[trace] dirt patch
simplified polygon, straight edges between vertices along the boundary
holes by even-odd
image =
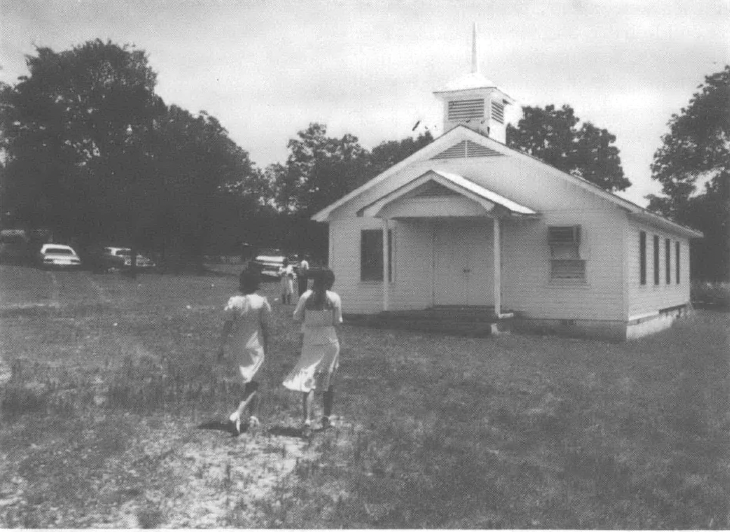
[[[80,461],[74,468],[79,477],[67,486],[78,493],[73,497],[48,497],[37,474],[30,481],[17,469],[21,456],[0,455],[6,467],[2,467],[4,480],[0,484],[0,527],[123,528],[218,528],[246,522],[254,526],[265,518],[257,502],[264,499],[275,500],[289,488],[288,478],[298,464],[315,459],[310,443],[298,437],[277,435],[263,430],[234,437],[223,431],[204,430],[169,418],[163,421],[145,420],[122,453],[95,464],[93,458]],[[43,452],[36,446],[26,452]]]
[[[158,462],[157,481],[150,483],[142,494],[121,507],[118,515],[104,524],[97,522],[95,526],[108,526],[113,528],[138,527],[149,525],[177,528],[206,528],[230,525],[230,514],[235,510],[240,514],[249,508],[248,521],[257,522],[255,501],[271,496],[279,489],[283,489],[285,479],[294,469],[299,461],[313,459],[313,454],[307,451],[308,443],[298,438],[275,436],[265,431],[232,437],[222,432],[188,428],[181,432],[179,426],[171,422],[150,433],[151,438],[130,451],[131,456],[146,456],[152,462]],[[145,519],[159,520],[159,523],[143,523]]]

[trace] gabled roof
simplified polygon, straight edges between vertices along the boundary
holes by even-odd
[[[470,72],[448,83],[442,90],[434,91],[438,93],[443,92],[470,90],[484,88],[497,88],[496,84],[478,72]]]
[[[537,215],[535,211],[519,204],[481,186],[455,173],[438,170],[430,170],[407,184],[387,194],[361,210],[365,216],[375,216],[384,207],[429,182],[434,182],[471,199],[482,205],[489,212],[497,205],[512,214],[521,215]]]
[[[522,160],[595,195],[629,212],[636,218],[653,225],[657,225],[681,234],[690,238],[702,238],[702,233],[669,220],[616,195],[582,178],[574,176],[556,168],[534,157],[508,147],[504,144],[461,125],[459,125],[439,137],[429,144],[400,162],[391,167],[372,179],[312,216],[313,221],[325,222],[334,210],[392,176],[413,163],[429,159],[461,140],[469,140],[487,147],[502,154]]]

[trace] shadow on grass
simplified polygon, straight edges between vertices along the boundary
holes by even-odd
[[[279,436],[299,438],[306,438],[306,437],[301,428],[299,428],[288,426],[277,425],[272,427],[268,429],[268,433],[275,436]],[[319,432],[323,429],[316,429],[312,432]]]
[[[202,430],[215,430],[229,433],[230,435],[235,437],[242,433],[246,432],[248,430],[248,426],[242,426],[240,433],[236,430],[235,424],[228,420],[209,420],[211,421],[204,422],[195,427]]]

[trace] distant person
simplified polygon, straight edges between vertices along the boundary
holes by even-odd
[[[297,276],[298,282],[298,294],[300,298],[307,290],[308,286],[308,274],[310,267],[309,260],[308,262],[309,256],[305,254],[300,262],[299,261],[298,268]]]
[[[244,384],[244,395],[236,411],[231,414],[229,418],[234,425],[236,432],[240,434],[245,410],[249,410],[248,426],[255,427],[259,425],[258,413],[259,399],[258,395],[259,383],[254,379],[261,368],[269,346],[269,326],[271,315],[271,307],[266,298],[255,293],[259,287],[260,275],[253,271],[245,270],[240,275],[239,295],[231,296],[224,310],[225,320],[221,336],[218,360],[222,360],[226,353],[226,348],[231,359],[237,362]]]
[[[330,427],[334,393],[334,383],[339,363],[340,344],[338,338],[338,329],[342,321],[342,307],[339,295],[330,290],[335,282],[334,273],[328,269],[312,269],[309,273],[313,281],[312,289],[305,292],[300,299],[294,312],[294,320],[302,323],[301,354],[297,363],[287,376],[283,383],[286,388],[303,393],[303,425],[302,432],[304,436],[309,436],[312,430],[313,400],[315,392],[322,394],[323,406],[322,428]]]
[[[284,259],[283,263],[279,270],[281,289],[282,296],[281,300],[283,304],[291,304],[291,297],[294,291],[294,279],[295,275],[293,266],[289,263],[288,259]]]

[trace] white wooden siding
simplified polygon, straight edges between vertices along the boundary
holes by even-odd
[[[349,302],[346,306],[352,312],[376,312],[382,309],[382,282],[364,283],[360,281],[360,230],[364,228],[380,229],[380,219],[357,218],[357,210],[433,168],[457,173],[495,192],[534,209],[543,214],[539,220],[506,220],[503,225],[502,290],[504,308],[523,312],[526,316],[550,319],[586,319],[611,320],[626,319],[623,285],[623,256],[618,250],[623,249],[623,233],[615,229],[627,221],[622,211],[580,188],[523,162],[506,157],[480,159],[428,160],[415,163],[332,213],[335,242],[335,272],[338,278],[337,285]],[[395,237],[396,258],[394,282],[391,287],[390,308],[421,308],[431,303],[422,297],[430,292],[421,279],[421,275],[431,284],[432,273],[421,268],[428,265],[432,252],[429,243],[431,230],[417,235],[416,225],[407,226],[405,222],[395,222]],[[550,251],[547,238],[547,225],[575,225],[582,226],[581,258],[586,260],[586,283],[550,282]],[[416,268],[413,275],[404,275],[412,268]]]
[[[382,310],[383,290],[381,281],[360,281],[360,275],[361,231],[365,229],[382,229],[382,223],[380,219],[364,218],[352,218],[331,222],[334,253],[329,265],[335,274],[336,281],[334,289],[343,299],[343,313],[371,313]],[[398,271],[393,271],[396,276]]]
[[[382,282],[360,282],[360,230],[365,229],[381,229],[381,220],[356,216],[358,211],[430,170],[454,172],[486,188],[541,213],[537,220],[506,219],[503,223],[502,286],[502,308],[522,312],[527,318],[620,321],[689,302],[689,248],[687,239],[640,225],[618,206],[523,159],[505,156],[497,157],[416,161],[331,212],[332,266],[337,277],[336,289],[342,294],[345,312],[372,313],[382,310],[383,291]],[[395,257],[394,278],[390,291],[391,309],[422,308],[432,304],[432,223],[424,220],[393,221]],[[580,257],[586,261],[586,283],[550,281],[550,252],[547,235],[549,225],[581,225]],[[640,229],[647,231],[647,286],[639,286],[638,242]],[[659,286],[653,283],[653,237],[656,233],[661,238]],[[672,241],[672,284],[666,285],[664,265],[664,244],[666,237]],[[676,285],[675,241],[681,242],[681,283]]]
[[[503,239],[502,292],[504,309],[520,311],[527,318],[560,319],[624,320],[623,291],[623,259],[620,251],[623,245],[623,235],[617,228],[625,217],[615,209],[605,210],[553,211],[545,213],[541,219],[532,221],[507,221],[503,223]],[[552,225],[581,225],[580,257],[586,261],[586,282],[550,281],[550,248],[548,244],[548,228]]]
[[[628,225],[625,253],[627,258],[628,282],[628,310],[629,318],[639,317],[649,315],[665,308],[686,304],[690,302],[689,255],[689,240],[632,220],[629,220]],[[640,285],[640,270],[639,235],[641,231],[646,231],[646,285]],[[669,237],[671,244],[671,284],[666,284],[665,269],[665,241]],[[659,285],[654,284],[654,235],[660,238],[659,263]],[[680,284],[676,284],[676,253],[675,242],[680,242]]]
[[[616,207],[580,187],[519,159],[507,156],[480,158],[427,160],[416,162],[336,209],[331,215],[332,220],[357,216],[357,211],[372,203],[386,194],[395,190],[431,170],[440,170],[458,174],[492,191],[520,204],[541,212],[569,209],[616,209]]]
[[[455,196],[432,197],[415,197],[402,201],[397,201],[383,208],[380,215],[387,218],[396,217],[423,217],[442,216],[446,217],[453,216],[484,216],[487,214],[486,209],[474,201],[461,195],[453,195]]]

